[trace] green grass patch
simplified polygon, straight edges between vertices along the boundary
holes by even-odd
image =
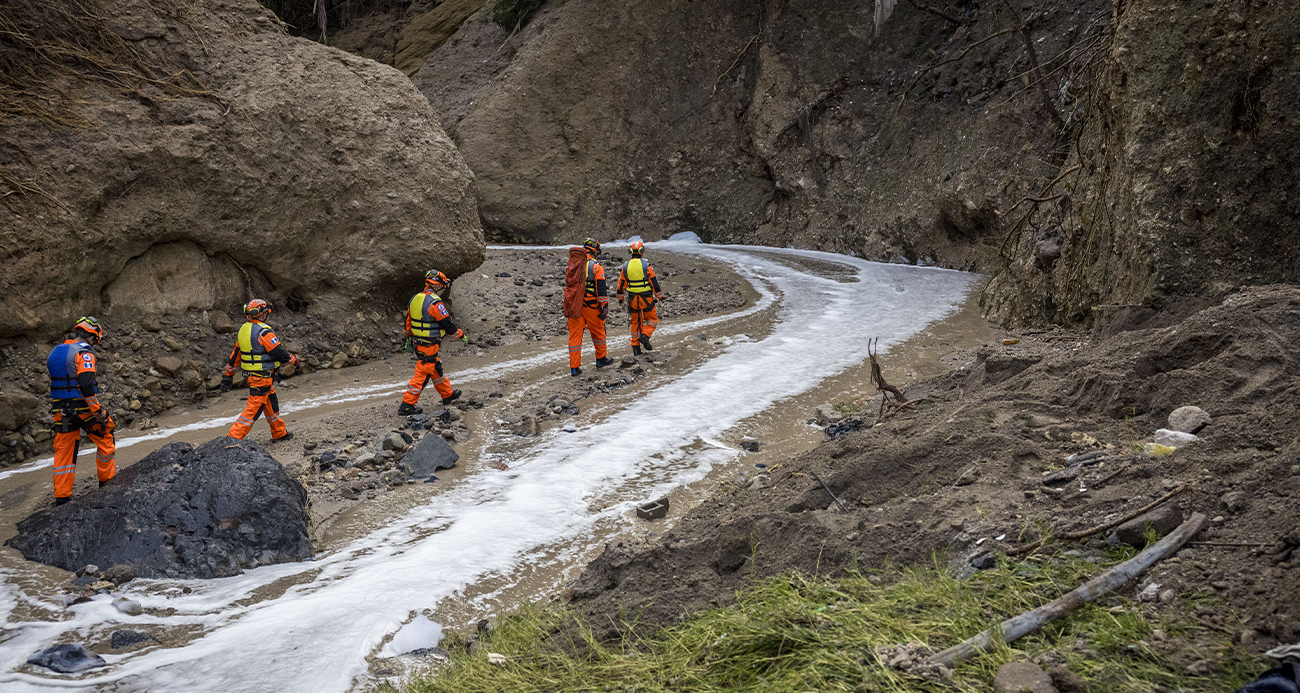
[[[443,645],[453,652],[452,663],[432,677],[408,682],[405,692],[639,691],[643,693],[694,691],[987,691],[1000,664],[1046,655],[1089,680],[1094,691],[1147,693],[1161,686],[1177,691],[1233,691],[1261,670],[1259,660],[1233,644],[1227,635],[1199,628],[1192,620],[1165,613],[1157,624],[1148,621],[1137,606],[1113,595],[1027,637],[959,665],[950,680],[929,680],[887,667],[875,654],[876,648],[916,642],[938,652],[1000,621],[1058,597],[1130,555],[1116,552],[1100,563],[1064,555],[1022,562],[1000,560],[998,567],[963,581],[953,579],[941,560],[933,566],[870,574],[852,573],[838,579],[811,579],[794,573],[766,579],[739,593],[736,605],[698,613],[685,622],[634,642],[596,642],[584,618],[567,608],[528,606],[499,622],[470,654],[455,635]],[[1177,663],[1151,644],[1155,627],[1182,644]],[[1208,660],[1216,673],[1212,678],[1192,677],[1184,669],[1191,660]],[[509,657],[504,666],[489,663],[488,652]]]

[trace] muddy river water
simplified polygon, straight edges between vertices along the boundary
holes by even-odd
[[[813,251],[667,243],[649,244],[653,252],[697,256],[728,264],[753,287],[751,304],[730,314],[662,323],[654,344],[681,354],[652,377],[585,400],[571,432],[551,427],[535,438],[515,437],[500,417],[531,390],[569,376],[563,339],[538,340],[481,355],[448,356],[444,362],[458,387],[492,389],[505,378],[522,384],[467,415],[471,439],[456,446],[462,461],[435,484],[410,485],[335,514],[317,535],[319,550],[314,561],[262,567],[234,577],[212,580],[134,580],[115,593],[141,602],[145,612],[131,617],[117,611],[109,595],[65,608],[62,592],[68,573],[25,561],[14,549],[0,548],[0,688],[9,691],[79,688],[110,691],[345,691],[366,689],[386,673],[380,658],[394,653],[394,635],[407,645],[430,646],[429,621],[454,630],[554,594],[609,540],[651,540],[717,486],[811,448],[823,439],[822,430],[806,423],[819,403],[870,397],[867,339],[879,336],[891,382],[902,384],[947,371],[942,357],[992,338],[970,295],[979,278],[955,271],[879,264]],[[339,371],[323,371],[298,378],[282,398],[292,428],[390,409],[409,375],[409,358],[395,358]],[[119,465],[129,464],[169,441],[200,443],[224,432],[243,404],[232,396],[202,410],[157,417],[158,429],[119,437]],[[0,472],[0,542],[49,494],[48,462]],[[62,676],[23,663],[32,652],[63,641],[81,643],[102,654],[110,665],[78,676]],[[127,628],[153,634],[159,644],[116,655],[107,646],[109,632]],[[663,495],[671,498],[670,516],[651,524],[635,518],[635,505]],[[611,328],[611,353],[627,353],[627,336]],[[93,475],[93,461],[83,456],[77,478]],[[762,443],[757,453],[739,449],[746,436]]]

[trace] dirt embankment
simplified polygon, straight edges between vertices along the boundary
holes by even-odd
[[[429,266],[455,276],[475,267],[483,258],[483,239],[469,171],[424,98],[399,71],[308,40],[288,36],[271,12],[252,0],[193,2],[24,1],[6,4],[0,18],[17,29],[0,41],[6,76],[0,87],[0,249],[0,347],[56,336],[84,313],[124,323],[194,310],[233,310],[254,296],[314,318],[393,308]]]
[[[1236,633],[1258,651],[1300,638],[1300,618],[1294,597],[1300,589],[1300,456],[1300,363],[1290,347],[1300,335],[1300,288],[1264,287],[1243,291],[1174,325],[1122,331],[1117,322],[1092,335],[1061,331],[1025,334],[1016,345],[989,345],[967,355],[966,367],[909,388],[907,396],[926,400],[872,426],[877,402],[866,402],[866,430],[849,434],[717,494],[654,543],[610,545],[571,588],[573,603],[588,610],[607,638],[635,620],[643,628],[671,623],[687,612],[726,602],[747,579],[793,569],[824,575],[851,567],[928,562],[934,551],[952,558],[956,570],[969,570],[970,556],[1028,543],[1049,527],[1082,530],[1124,515],[1185,484],[1188,488],[1172,501],[1185,513],[1205,512],[1214,519],[1191,545],[1130,588],[1135,593],[1158,583],[1144,609],[1194,608],[1204,624]],[[1136,451],[1177,407],[1198,405],[1213,417],[1197,442],[1164,456],[1149,457]],[[1105,450],[1104,462],[1063,483],[1045,484],[1045,475],[1061,469],[1067,455]],[[811,474],[816,473],[847,507],[843,512]],[[1100,534],[1084,550],[1106,546]]]

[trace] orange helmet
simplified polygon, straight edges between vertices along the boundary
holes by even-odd
[[[249,318],[259,320],[264,319],[272,313],[271,305],[267,301],[260,299],[253,299],[246,304],[243,309],[244,315]]]
[[[640,257],[643,255],[645,247],[643,242],[639,241],[634,241],[629,245],[629,250],[632,257]]]
[[[82,331],[92,338],[92,344],[97,344],[102,340],[103,334],[103,330],[96,318],[87,316],[81,318],[75,323],[73,331]]]
[[[446,276],[441,272],[435,269],[429,269],[425,275],[425,282],[426,288],[430,288],[436,291],[445,291],[450,282]]]
[[[589,237],[584,240],[582,245],[589,255],[598,256],[601,252],[601,246],[599,242]]]

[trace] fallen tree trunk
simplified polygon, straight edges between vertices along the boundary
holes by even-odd
[[[1000,632],[1003,642],[1009,643],[1040,628],[1048,623],[1071,613],[1087,603],[1127,583],[1144,571],[1175,552],[1202,529],[1206,521],[1206,515],[1196,512],[1185,522],[1168,535],[1133,558],[1113,568],[1062,597],[1047,604],[1007,620],[995,628],[987,630],[955,646],[934,655],[925,661],[927,665],[950,667],[981,652],[992,649]]]

